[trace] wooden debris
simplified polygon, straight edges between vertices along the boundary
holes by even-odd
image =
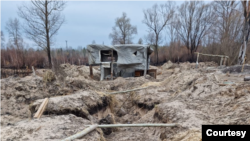
[[[67,139],[61,140],[64,141],[71,141],[82,137],[92,131],[98,127],[98,125],[92,125],[82,131],[77,133],[77,134],[71,136],[66,138]]]
[[[104,125],[106,124],[97,125],[97,128],[108,128],[123,127],[173,127],[178,125],[175,123],[168,124],[164,124],[160,123],[161,124],[157,123],[147,123],[145,124],[108,124]],[[93,126],[91,125],[86,125],[89,126]]]
[[[40,106],[38,110],[34,116],[34,117],[39,119],[45,110],[48,103],[48,98],[45,98],[41,105]]]
[[[226,65],[227,58],[225,56],[224,59],[223,65],[227,66]]]
[[[40,126],[34,131],[36,132],[41,129],[41,126]]]
[[[33,76],[36,76],[36,74],[33,66],[32,65]]]
[[[214,74],[213,74],[217,82],[218,81],[219,81],[216,75]]]

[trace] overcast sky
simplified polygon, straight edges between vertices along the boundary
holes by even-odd
[[[116,1],[68,1],[63,13],[65,16],[66,21],[60,29],[56,37],[56,43],[54,47],[58,48],[66,46],[65,40],[69,41],[68,42],[68,46],[75,48],[79,46],[86,47],[89,43],[90,45],[94,39],[97,44],[102,44],[104,41],[104,44],[109,45],[111,44],[111,40],[109,37],[116,18],[122,16],[122,12],[126,12],[131,21],[131,24],[136,26],[138,34],[134,36],[133,42],[137,43],[139,38],[145,39],[143,38],[147,33],[147,27],[142,23],[143,17],[143,9],[151,8],[155,3],[161,4],[166,2],[162,1],[136,1],[138,2],[130,1],[122,1],[124,2]],[[5,36],[5,40],[8,40],[8,34],[5,28],[7,20],[10,18],[14,19],[15,17],[19,18],[22,23],[22,20],[18,17],[17,12],[17,7],[24,3],[21,1],[1,1],[1,29],[4,33]],[[30,46],[34,46],[34,43],[26,38],[23,32],[24,39]],[[181,1],[177,1],[176,4],[179,5],[183,2]],[[25,3],[29,3],[29,1],[24,1]]]

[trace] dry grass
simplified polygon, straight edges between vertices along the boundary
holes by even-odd
[[[50,70],[48,70],[44,73],[43,78],[43,80],[45,83],[54,81],[56,79],[55,74],[55,73]]]

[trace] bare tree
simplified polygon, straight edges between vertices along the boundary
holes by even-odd
[[[148,36],[151,41],[153,36],[155,39],[153,45],[155,46],[155,50],[157,63],[158,65],[158,47],[161,36],[161,31],[165,28],[167,24],[169,24],[171,19],[172,19],[174,12],[174,3],[169,1],[165,4],[163,4],[159,6],[157,4],[153,5],[153,7],[146,10],[143,10],[144,15],[144,19],[142,22],[147,25],[147,27],[149,28],[149,32]],[[154,33],[154,35],[151,34]]]
[[[243,42],[240,48],[238,59],[238,64],[243,64],[245,59],[246,52],[248,39],[249,37],[250,27],[249,29],[250,23],[250,2],[248,1],[241,1],[243,8],[244,21],[243,36]],[[233,1],[232,4],[234,3]]]
[[[126,13],[124,12],[120,18],[116,18],[115,22],[115,26],[112,29],[112,33],[109,34],[109,36],[112,40],[112,44],[114,45],[115,44],[130,44],[132,43],[133,35],[133,34],[137,34],[137,28],[136,26],[132,26],[130,23],[130,19],[128,18],[127,17]]]
[[[1,59],[3,63],[0,62],[0,66],[3,65],[4,67],[5,63],[5,59],[4,52],[5,52],[4,43],[5,39],[4,41],[4,36],[3,31],[0,31],[0,54],[1,56],[0,61]]]
[[[154,45],[155,43],[155,36],[154,32],[149,32],[148,34],[144,36],[144,40],[146,41],[148,45]],[[161,39],[157,39],[160,40],[161,42]],[[161,36],[160,35],[160,37],[161,37]],[[159,44],[159,41],[158,42]]]
[[[23,6],[18,7],[18,15],[25,20],[24,29],[29,38],[35,42],[38,46],[44,49],[47,53],[48,61],[49,61],[49,65],[50,69],[52,67],[51,58],[51,47],[53,44],[53,39],[54,35],[56,35],[61,26],[64,22],[64,17],[61,13],[65,7],[65,3],[64,1],[52,0],[31,0],[31,4],[29,6],[27,3],[22,5]]]
[[[93,39],[92,44],[96,44],[95,39],[94,41]]]
[[[5,39],[3,31],[1,31],[1,48],[4,48],[4,45]]]
[[[9,34],[9,38],[10,44],[11,44],[15,45],[13,46],[15,51],[15,55],[16,61],[15,61],[18,68],[20,67],[20,61],[19,63],[20,59],[19,59],[21,56],[22,62],[24,62],[24,56],[22,55],[23,53],[23,40],[21,36],[21,26],[19,21],[16,17],[13,21],[13,19],[9,19],[7,23],[6,24],[6,30],[7,30]],[[25,64],[21,64],[23,65]]]
[[[179,8],[179,10],[177,20],[175,28],[178,35],[185,45],[189,51],[191,55],[192,59],[193,62],[194,58],[194,53],[197,49],[200,44],[203,37],[209,33],[209,31],[214,24],[213,24],[215,20],[215,15],[212,11],[212,7],[208,4],[204,4],[204,2],[200,1],[185,1]]]
[[[237,55],[239,48],[237,48],[242,40],[241,38],[242,36],[243,21],[243,17],[241,13],[239,11],[241,10],[236,10],[234,9],[239,9],[242,7],[239,7],[238,3],[233,3],[230,1],[216,1],[212,3],[217,19],[217,21],[213,28],[218,32],[217,36],[213,32],[213,34],[209,36],[217,37],[219,44],[220,42],[220,46],[216,48],[218,54],[222,54],[226,55],[230,57],[230,61],[229,64],[231,64],[237,60]]]
[[[175,27],[176,19],[172,18],[171,21],[172,22],[168,25],[167,25],[166,31],[167,29],[167,32],[166,34],[170,35],[166,37],[169,38],[170,38],[170,45],[174,43],[177,39],[178,41],[178,36],[174,27]],[[178,15],[174,14],[174,18],[175,17]]]

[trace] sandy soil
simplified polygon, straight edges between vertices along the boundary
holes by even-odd
[[[168,62],[160,67],[149,66],[157,70],[157,79],[150,77],[118,78],[113,81],[99,81],[100,73],[99,67],[94,67],[94,79],[89,78],[89,68],[86,66],[77,66],[65,64],[55,69],[56,80],[50,82],[44,81],[43,77],[47,70],[37,70],[37,76],[27,76],[23,78],[15,77],[9,77],[1,80],[1,140],[61,140],[86,128],[86,125],[93,124],[105,124],[124,123],[128,124],[137,123],[178,123],[177,127],[134,127],[96,130],[78,140],[125,141],[158,141],[165,140],[177,141],[182,140],[186,141],[193,140],[201,141],[201,124],[250,124],[250,110],[249,106],[250,102],[250,82],[243,81],[244,76],[249,74],[249,66],[246,66],[244,73],[239,71],[241,66],[225,67],[218,67],[214,62],[199,63],[198,67],[193,63],[184,63],[176,64]],[[33,118],[34,113],[36,112],[44,98],[49,97],[49,103],[43,115],[40,119]],[[120,94],[107,94],[113,92],[133,89],[147,87],[146,89]]]

